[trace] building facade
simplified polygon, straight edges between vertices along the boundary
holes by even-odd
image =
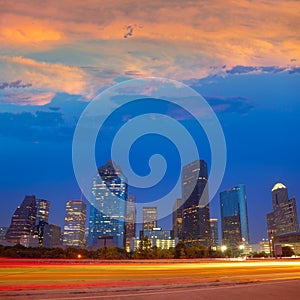
[[[197,160],[183,167],[182,174],[182,191],[183,209],[182,232],[182,236],[185,242],[190,243],[197,243],[199,242],[205,246],[210,246],[210,214],[208,190],[208,178],[207,165],[204,160]]]
[[[172,218],[172,227],[174,232],[174,236],[181,240],[182,238],[182,218],[183,214],[182,209],[182,200],[181,198],[177,198],[175,202],[173,207]]]
[[[250,241],[249,234],[248,217],[246,195],[245,185],[238,185],[220,193],[221,218],[222,232],[222,244],[228,247],[235,248],[243,244],[248,244]]]
[[[44,228],[43,229],[43,235],[42,246],[46,248],[52,248],[61,247],[62,245],[62,238],[61,227],[57,225],[53,224],[45,224]]]
[[[125,210],[125,248],[128,253],[130,250],[130,240],[136,236],[136,199],[135,195],[131,194],[129,194],[127,198]]]
[[[36,202],[36,198],[33,194],[32,196],[26,196],[21,204],[15,211],[12,217],[10,225],[6,233],[5,238],[8,242],[14,243],[16,244],[20,242],[20,238],[25,235],[26,236],[30,235],[33,231],[36,224],[37,209]]]
[[[63,245],[66,246],[79,248],[83,248],[85,245],[84,237],[85,233],[86,211],[86,204],[81,200],[71,200],[66,202],[66,210],[64,224]]]
[[[42,199],[36,199],[37,214],[36,219],[36,225],[39,225],[40,221],[41,222],[49,223],[49,215],[50,205],[50,201]]]
[[[300,231],[299,230],[298,218],[297,213],[296,202],[295,198],[289,199],[288,194],[288,189],[282,183],[278,183],[273,186],[272,192],[272,196],[273,212],[267,214],[267,223],[268,231],[269,235],[278,235],[291,233]]]
[[[125,178],[120,169],[114,166],[112,161],[108,161],[106,164],[98,169],[98,173],[94,178],[92,184],[92,190],[90,214],[89,225],[88,245],[91,247],[98,244],[98,239],[108,236],[113,236],[113,243],[120,247],[125,247],[125,208],[127,199],[128,191],[127,179]]]
[[[153,228],[157,228],[157,207],[151,206],[146,206],[142,208],[143,226],[143,230],[152,230]]]
[[[131,250],[136,250],[138,247],[140,242],[146,235],[151,242],[151,246],[153,247],[155,246],[162,249],[167,249],[174,248],[178,242],[178,238],[174,237],[174,233],[173,230],[164,230],[161,228],[152,228],[154,229],[140,231],[140,234],[139,239],[133,238],[131,241]]]
[[[218,226],[218,219],[212,218],[214,219],[210,219],[210,223],[211,237],[211,246],[215,248],[216,249],[219,245],[219,240],[218,233],[219,235]]]

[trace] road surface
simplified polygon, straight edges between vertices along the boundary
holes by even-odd
[[[78,261],[36,260],[32,261],[24,260],[0,260],[0,299],[62,299],[130,299],[182,299],[188,297],[188,299],[244,299],[299,299],[300,291],[300,260],[276,260],[234,262],[224,261],[204,261],[200,260],[186,261],[169,260],[165,261],[136,261],[118,262]]]

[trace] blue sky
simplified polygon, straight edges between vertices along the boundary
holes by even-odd
[[[84,5],[75,1],[52,4],[46,0],[41,11],[33,0],[13,5],[6,3],[0,4],[0,153],[1,167],[0,188],[0,225],[9,225],[11,216],[26,194],[32,194],[51,201],[50,221],[62,226],[66,200],[79,198],[81,193],[75,178],[72,165],[72,138],[77,121],[85,107],[102,90],[116,83],[127,79],[154,76],[164,77],[181,81],[193,88],[203,96],[213,108],[221,123],[227,143],[227,167],[219,192],[240,183],[246,184],[251,240],[257,241],[266,236],[266,213],[271,210],[271,188],[277,181],[283,182],[288,188],[290,197],[300,198],[299,181],[300,160],[299,155],[300,108],[299,27],[300,2],[294,1],[259,1],[224,2],[215,0],[208,4],[203,1],[192,1],[184,5],[179,0],[175,6],[170,1],[149,3],[140,1],[138,5],[131,1],[121,1],[100,4],[96,1],[89,1]],[[212,217],[219,217],[219,200],[218,195],[211,201]],[[205,145],[201,152],[205,160],[210,161],[210,151]],[[171,227],[168,219],[160,222],[165,227]],[[162,147],[162,152],[166,151],[167,147]]]

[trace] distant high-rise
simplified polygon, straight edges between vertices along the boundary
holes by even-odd
[[[0,240],[4,240],[8,229],[8,227],[1,226],[0,229]]]
[[[66,211],[64,225],[64,229],[63,244],[66,246],[81,248],[85,245],[84,237],[85,233],[86,211],[86,204],[81,200],[72,200],[66,202]]]
[[[151,206],[146,206],[142,208],[143,224],[143,230],[152,230],[153,228],[157,228],[157,207]]]
[[[61,227],[53,224],[45,224],[43,228],[43,237],[42,246],[46,248],[53,248],[60,247],[62,243],[61,236]]]
[[[216,248],[219,244],[218,231],[218,219],[211,218],[213,219],[210,219],[211,238],[211,246]]]
[[[195,161],[183,167],[182,174],[182,188],[183,210],[182,233],[183,238],[186,242],[191,243],[199,242],[206,246],[210,246],[210,222],[209,224],[210,214],[208,188],[205,188],[207,184],[208,180],[207,163],[203,160]]]
[[[12,217],[11,222],[6,234],[5,239],[12,243],[20,243],[20,238],[24,235],[30,235],[32,232],[36,223],[37,210],[36,203],[36,198],[33,194],[32,196],[26,196],[22,203],[16,210]]]
[[[135,195],[131,194],[129,194],[126,202],[125,213],[125,247],[126,251],[130,252],[130,243],[131,239],[135,237],[136,231],[136,207],[135,202],[136,204],[136,199]]]
[[[183,216],[182,207],[182,200],[181,198],[177,198],[175,202],[173,207],[172,218],[172,224],[174,235],[174,236],[180,238],[178,239],[182,239],[182,214]]]
[[[48,200],[40,199],[36,199],[37,212],[36,221],[36,225],[39,225],[40,222],[50,223],[48,222],[49,216],[50,203]]]
[[[238,185],[220,193],[221,216],[222,234],[222,244],[230,247],[235,248],[244,243],[249,243],[249,237],[248,218],[246,198],[245,185]]]
[[[296,198],[289,199],[288,195],[288,191],[286,187],[282,183],[278,183],[273,186],[272,192],[272,196],[273,212],[267,214],[267,221],[268,231],[270,235],[277,235],[291,233],[299,231],[298,219],[296,205]]]
[[[128,189],[127,180],[124,176],[119,168],[115,168],[112,161],[108,161],[106,164],[98,169],[98,173],[93,180],[92,185],[92,192],[90,213],[89,226],[89,230],[88,243],[90,248],[97,244],[100,238],[109,237],[113,237],[113,243],[119,247],[124,247],[125,245],[124,239],[125,225],[125,204],[127,199]]]

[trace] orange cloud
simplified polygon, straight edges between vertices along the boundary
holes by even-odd
[[[5,56],[0,58],[0,62],[2,59],[2,69],[3,71],[2,76],[11,77],[5,79],[12,80],[21,78],[31,83],[33,88],[38,89],[43,89],[58,92],[63,92],[71,94],[87,95],[87,88],[86,84],[90,76],[80,68],[75,66],[69,66],[57,63],[50,63],[35,61],[36,60],[20,57],[11,57]]]
[[[188,1],[175,0],[153,1],[143,0],[139,1],[129,0],[105,1],[87,0],[83,2],[67,0],[63,1],[31,1],[7,2],[0,4],[0,43],[5,53],[12,53],[13,57],[2,58],[2,71],[3,80],[15,80],[29,78],[33,86],[47,92],[64,92],[72,94],[80,94],[90,99],[99,87],[113,83],[116,76],[156,76],[182,80],[204,77],[219,72],[221,66],[249,65],[256,66],[268,65],[285,66],[292,60],[300,62],[300,20],[299,15],[300,1],[267,0],[261,1],[234,0]],[[37,56],[37,60],[31,59]]]
[[[23,106],[29,105],[42,106],[52,102],[52,100],[55,95],[55,93],[49,92],[29,93],[31,92],[16,93],[18,92],[13,93],[9,92],[10,93],[5,93],[0,101],[0,102],[4,103],[17,104]]]

